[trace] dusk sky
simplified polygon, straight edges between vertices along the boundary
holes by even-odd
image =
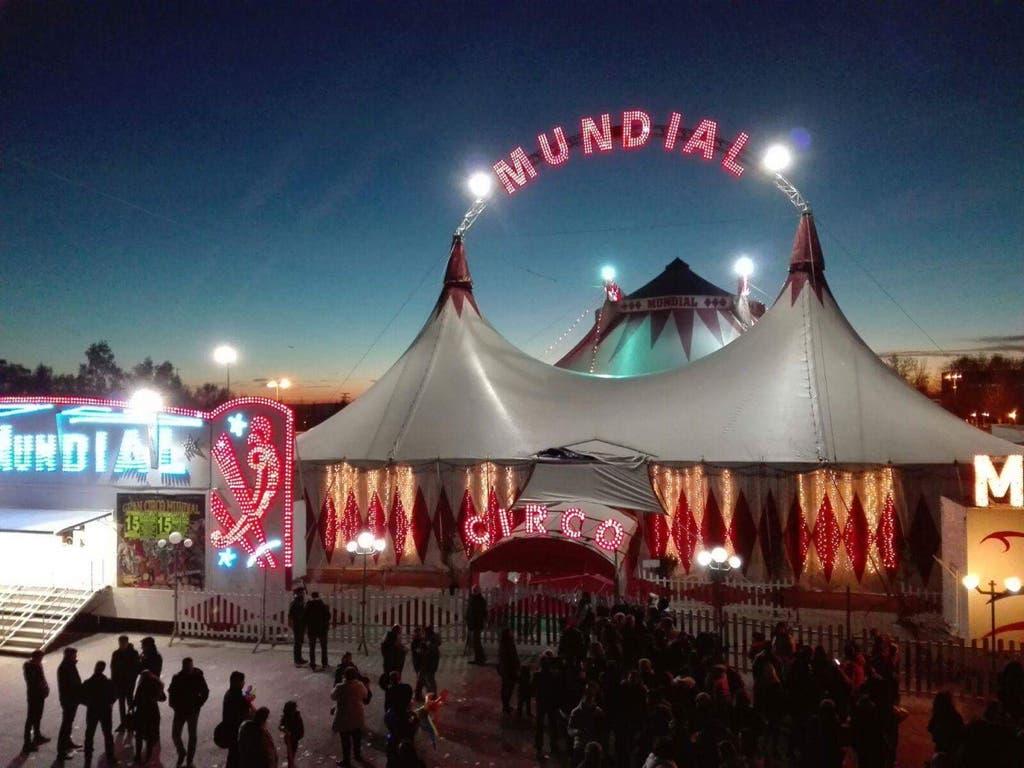
[[[581,116],[643,108],[660,124],[678,110],[687,126],[713,117],[727,140],[745,130],[753,151],[798,134],[810,138],[789,175],[813,205],[833,292],[853,325],[877,352],[944,349],[1024,348],[1024,301],[1020,300],[1024,209],[1021,144],[1024,115],[1024,8],[1018,3],[709,3],[351,3],[6,3],[0,5],[0,358],[74,372],[88,344],[106,338],[125,367],[146,357],[173,360],[188,383],[224,380],[210,353],[219,342],[232,343],[242,356],[231,380],[256,392],[255,380],[287,374],[307,401],[358,393],[397,359],[425,321],[439,290],[452,232],[470,201],[463,180],[557,125],[576,134]],[[531,185],[510,198],[500,192],[466,239],[480,310],[512,343],[547,361],[557,360],[586,329],[590,316],[559,347],[546,351],[580,314],[600,304],[599,268],[613,263],[627,293],[644,284],[677,255],[714,283],[733,289],[732,263],[743,252],[756,260],[754,283],[773,300],[782,283],[798,217],[794,207],[754,168],[737,181],[715,164],[663,151],[654,140],[642,151],[587,158],[578,149],[563,168],[543,170]],[[922,332],[873,281],[878,281],[928,335]]]

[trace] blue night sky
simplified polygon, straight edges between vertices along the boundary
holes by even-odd
[[[238,383],[285,374],[303,385],[295,394],[312,400],[359,392],[398,357],[425,319],[438,293],[451,233],[469,201],[462,182],[471,170],[489,166],[519,144],[533,152],[537,134],[562,124],[570,135],[584,116],[640,107],[661,124],[677,109],[690,127],[702,116],[717,119],[725,139],[746,130],[754,150],[802,128],[811,139],[789,175],[813,203],[833,291],[855,327],[876,351],[936,349],[871,279],[878,280],[943,349],[1021,348],[1024,332],[1020,283],[1024,217],[1021,153],[1024,11],[1018,3],[820,3],[642,3],[452,3],[4,3],[0,19],[0,358],[74,371],[88,343],[106,338],[124,366],[149,356],[172,360],[191,384],[222,377],[209,352],[224,340],[239,348]],[[577,316],[600,303],[598,270],[612,262],[627,293],[652,278],[676,255],[722,287],[733,287],[732,262],[746,252],[758,263],[754,283],[773,298],[782,282],[798,215],[758,173],[734,180],[716,164],[665,152],[654,141],[640,152],[585,158],[580,151],[510,199],[501,192],[466,240],[480,308],[497,328],[524,350],[552,361],[583,332],[589,316],[559,348],[543,354]]]

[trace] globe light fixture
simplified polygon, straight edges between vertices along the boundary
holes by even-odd
[[[976,589],[980,583],[980,577],[976,574],[968,574],[963,577],[962,582],[963,586],[969,590]]]
[[[727,550],[722,547],[716,547],[711,550],[711,558],[714,563],[721,564],[726,563],[729,557]]]
[[[742,561],[740,557],[736,555],[733,555],[728,558],[728,564],[731,569],[736,570],[740,569],[742,565]]]
[[[238,359],[238,353],[236,349],[229,345],[224,344],[216,347],[213,352],[213,358],[216,363],[225,367],[226,375],[226,388],[230,395],[230,367],[236,363]]]
[[[353,555],[362,557],[362,588],[360,620],[360,641],[356,649],[368,654],[368,645],[366,639],[366,595],[367,573],[367,560],[369,556],[376,556],[383,552],[386,546],[385,539],[376,537],[371,531],[363,531],[345,545],[346,551]]]
[[[483,171],[474,173],[470,176],[467,182],[467,186],[470,192],[476,200],[481,200],[489,198],[493,191],[494,185],[494,178],[493,174]]]
[[[611,282],[615,280],[616,276],[616,271],[614,267],[610,265],[607,265],[601,268],[601,277],[604,282]]]
[[[734,270],[736,274],[742,278],[746,279],[750,277],[754,270],[754,262],[749,256],[743,255],[736,259],[734,266]]]
[[[286,376],[278,379],[271,379],[266,382],[266,386],[275,390],[275,399],[280,403],[280,392],[282,389],[286,390],[292,387],[292,382]]]
[[[989,579],[987,589],[981,588],[981,578],[978,574],[970,573],[962,578],[961,583],[968,591],[975,591],[981,595],[988,598],[986,602],[990,610],[990,632],[988,636],[992,639],[989,645],[991,652],[991,671],[994,677],[997,669],[997,655],[998,651],[996,617],[996,604],[999,600],[1018,596],[1022,588],[1022,582],[1019,577],[1010,576],[1003,579],[1003,590],[997,589],[995,579]]]
[[[788,169],[792,163],[792,152],[784,145],[779,144],[771,146],[767,149],[762,159],[763,168],[772,173],[780,173]]]
[[[696,558],[699,565],[706,567],[710,564],[712,560],[711,553],[705,550],[701,550],[697,555]]]
[[[1004,586],[1006,590],[1012,593],[1017,593],[1021,591],[1022,585],[1021,579],[1017,577],[1009,577],[1004,580]]]

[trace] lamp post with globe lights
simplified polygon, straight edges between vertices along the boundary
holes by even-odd
[[[384,551],[386,544],[385,539],[376,537],[369,531],[361,531],[355,539],[347,542],[346,549],[350,554],[362,556],[362,567],[361,606],[360,619],[360,639],[357,648],[368,655],[368,646],[366,640],[366,598],[367,576],[367,558],[372,555],[379,554]]]
[[[730,556],[724,547],[718,546],[710,550],[703,550],[697,553],[696,558],[697,563],[706,570],[712,585],[712,597],[716,623],[718,627],[721,647],[724,654],[725,644],[725,630],[723,618],[723,604],[722,585],[729,574],[740,569],[742,565],[742,559],[735,554]]]
[[[292,382],[287,377],[282,377],[280,378],[267,380],[266,387],[275,389],[275,399],[280,403],[280,392],[282,389],[286,390],[292,387]]]
[[[179,555],[182,549],[190,550],[194,543],[192,539],[184,536],[179,531],[172,531],[166,539],[162,538],[156,543],[161,552],[166,553],[172,564],[172,576],[174,583],[174,620],[172,634],[167,644],[171,645],[179,632],[179,570],[178,563]]]
[[[981,579],[977,574],[969,573],[962,578],[962,585],[968,590],[973,590],[989,598],[987,602],[990,607],[991,642],[990,646],[991,656],[991,671],[995,675],[997,667],[996,629],[995,606],[996,602],[1002,599],[1019,595],[1022,588],[1022,580],[1015,576],[1008,577],[1003,580],[1004,590],[996,589],[996,581],[992,578],[988,583],[988,589],[981,589]]]

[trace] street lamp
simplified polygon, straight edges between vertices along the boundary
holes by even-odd
[[[283,389],[287,390],[293,385],[289,378],[281,377],[283,378],[267,380],[266,387],[275,389],[275,399],[280,403],[280,390]]]
[[[723,599],[721,587],[726,578],[734,571],[738,571],[742,565],[742,559],[735,554],[730,556],[725,548],[718,546],[710,550],[702,550],[696,554],[697,563],[706,569],[712,584],[712,596],[716,620],[719,630],[720,644],[724,654],[725,644],[725,630],[723,618]]]
[[[173,567],[172,575],[174,580],[174,620],[172,634],[169,642],[170,646],[179,632],[179,578],[178,559],[181,548],[190,549],[194,543],[191,538],[185,537],[178,531],[172,531],[166,539],[162,538],[158,540],[157,545],[160,551],[169,554]]]
[[[360,640],[356,650],[361,650],[368,655],[368,646],[366,640],[366,596],[367,574],[367,558],[372,555],[378,554],[384,551],[386,544],[385,539],[376,537],[369,531],[361,531],[355,539],[346,543],[346,550],[351,554],[363,557],[362,570],[361,615],[360,622]]]
[[[1022,588],[1022,582],[1020,578],[1013,576],[1005,578],[1003,582],[1004,589],[1000,590],[996,589],[996,581],[991,579],[988,583],[988,589],[982,589],[980,585],[980,578],[977,574],[971,573],[963,577],[962,584],[967,590],[975,590],[980,594],[989,598],[991,630],[991,664],[992,674],[996,672],[997,663],[996,656],[996,632],[995,603],[1002,599],[1018,595]]]
[[[216,363],[225,367],[226,375],[226,388],[230,396],[230,366],[236,363],[238,359],[238,354],[237,350],[229,345],[224,344],[215,348],[213,352],[213,357]]]

